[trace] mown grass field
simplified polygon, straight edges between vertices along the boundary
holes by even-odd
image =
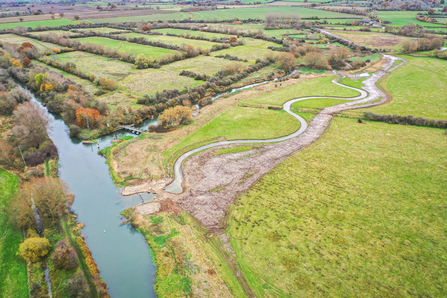
[[[318,96],[351,97],[358,96],[359,92],[333,84],[331,79],[337,78],[334,76],[330,76],[307,81],[270,92],[265,93],[256,97],[244,101],[244,105],[253,106],[272,106],[281,107],[287,101],[296,98],[311,96]]]
[[[261,179],[231,207],[227,221],[229,225],[227,234],[231,236],[232,247],[256,297],[340,297],[345,296],[360,297],[444,297],[447,272],[445,252],[447,248],[447,219],[446,170],[447,138],[444,134],[444,130],[379,123],[358,124],[354,119],[335,118],[324,136],[314,144],[284,161]]]
[[[3,297],[29,297],[27,270],[26,263],[17,254],[20,244],[23,240],[23,235],[21,231],[16,229],[11,222],[8,207],[10,206],[12,197],[19,187],[19,179],[14,175],[0,168],[0,249],[0,291]]]
[[[2,34],[0,37],[1,37],[0,41],[5,44],[6,43],[21,45],[22,43],[29,42],[34,45],[37,49],[42,50],[47,50],[55,48],[59,49],[63,47],[50,43],[44,42],[29,38],[16,35],[12,34]]]
[[[379,81],[379,86],[388,91],[393,98],[389,103],[369,109],[361,110],[364,111],[370,111],[379,114],[395,114],[399,115],[430,118],[443,120],[447,120],[447,61],[440,59],[402,56],[407,62]]]
[[[320,99],[309,99],[301,101],[296,102],[291,106],[294,108],[323,108],[348,102],[347,100],[334,99],[328,98],[322,98]]]
[[[183,38],[171,36],[161,35],[144,35],[136,33],[128,33],[124,35],[128,38],[139,37],[143,37],[146,39],[154,41],[160,41],[167,44],[178,45],[176,46],[190,45],[199,48],[205,49],[209,49],[213,47],[216,43],[211,42],[207,41],[190,39]]]
[[[61,26],[78,24],[78,22],[67,19],[56,19],[54,20],[34,21],[26,22],[4,23],[0,24],[0,30],[7,29],[14,29],[18,26],[23,26],[27,28],[32,27],[30,28],[35,28],[39,25],[43,27],[56,27]]]
[[[143,54],[152,59],[157,59],[166,55],[175,53],[176,51],[163,48],[147,46],[128,42],[99,37],[85,37],[87,38],[82,38],[76,39],[83,43],[88,43],[101,45],[107,47],[118,50],[118,52],[133,54],[137,56]]]

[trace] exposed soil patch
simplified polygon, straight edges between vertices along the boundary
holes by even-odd
[[[184,192],[179,195],[163,192],[158,193],[154,202],[159,202],[169,198],[175,202],[183,209],[194,216],[210,229],[222,229],[222,220],[228,207],[234,200],[237,195],[246,191],[260,178],[283,160],[310,145],[321,137],[328,126],[334,114],[347,110],[376,106],[388,100],[386,94],[376,87],[375,83],[390,70],[394,69],[392,65],[397,58],[390,56],[384,56],[386,63],[383,68],[372,75],[364,82],[364,88],[369,94],[366,98],[345,103],[323,109],[310,123],[306,131],[297,137],[280,143],[271,144],[258,148],[234,154],[213,155],[213,151],[230,146],[217,147],[213,150],[208,150],[191,157],[185,163],[183,167],[184,178],[183,182]],[[358,104],[374,101],[381,98],[379,102],[358,106]],[[135,209],[139,213],[139,206]]]

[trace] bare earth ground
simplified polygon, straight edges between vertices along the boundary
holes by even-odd
[[[342,111],[379,105],[387,100],[387,96],[379,89],[374,84],[389,71],[393,70],[393,64],[398,58],[391,56],[384,56],[386,63],[383,68],[370,76],[364,83],[364,88],[369,94],[366,98],[330,107],[324,109],[311,120],[308,128],[304,133],[297,137],[284,142],[267,145],[263,147],[234,154],[212,155],[213,150],[204,151],[192,157],[186,161],[183,167],[184,178],[183,183],[184,193],[177,195],[163,191],[158,192],[153,202],[137,206],[134,210],[141,215],[148,214],[148,205],[158,203],[163,200],[170,198],[184,210],[192,215],[205,225],[208,229],[215,230],[221,229],[221,221],[225,215],[225,211],[237,195],[249,189],[252,184],[288,157],[308,146],[321,137],[330,123],[333,115]],[[364,103],[381,99],[371,104],[357,105]],[[351,74],[350,78],[357,78]],[[218,146],[215,150],[223,148]]]
[[[180,140],[184,138],[216,117],[233,105],[253,97],[278,89],[274,83],[261,85],[233,96],[230,98],[225,98],[217,100],[211,105],[203,107],[194,119],[193,123],[167,134],[162,134],[139,140],[126,146],[126,150],[121,150],[110,160],[110,164],[119,177],[123,178],[129,175],[143,179],[160,179],[169,175],[163,167],[162,162],[162,152],[172,147]],[[297,79],[292,79],[282,82],[283,88],[288,86],[319,77],[327,76],[329,74],[310,74]],[[149,187],[146,191],[156,192]]]

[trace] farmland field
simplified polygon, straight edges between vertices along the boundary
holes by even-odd
[[[160,69],[149,69],[139,70],[119,81],[120,84],[133,94],[141,95],[147,94],[152,95],[159,91],[177,89],[182,90],[185,88],[191,88],[203,82],[201,81],[197,81],[192,78],[184,76],[180,76],[178,71],[163,70],[166,68]]]
[[[248,65],[248,63],[231,61],[226,59],[220,58],[210,57],[204,56],[200,56],[194,58],[178,61],[162,66],[161,70],[167,70],[179,73],[183,70],[191,71],[197,73],[204,73],[211,76],[215,74],[220,70],[228,66],[234,65],[236,63],[244,66]]]
[[[443,289],[438,286],[444,283],[445,267],[439,265],[445,263],[444,252],[447,247],[447,240],[443,231],[447,228],[446,197],[443,186],[447,183],[444,157],[447,153],[447,141],[442,130],[377,123],[358,124],[355,119],[335,118],[325,135],[317,142],[286,160],[254,185],[251,190],[241,196],[229,213],[227,221],[230,225],[228,234],[232,235],[232,246],[256,296],[306,296],[342,296],[348,292],[355,296],[443,296]]]
[[[402,26],[403,26],[410,22],[414,24],[426,27],[440,26],[441,25],[417,21],[416,18],[417,11],[379,11],[377,16],[385,21],[387,21],[391,22],[391,25]],[[421,12],[424,13],[426,12]]]
[[[64,64],[69,62],[76,63],[77,69],[86,73],[95,75],[95,77],[99,78],[101,77],[111,79],[115,81],[119,81],[136,70],[132,64],[123,62],[118,60],[112,60],[108,58],[88,53],[74,51],[76,52],[72,52],[60,54],[53,58],[60,62]]]
[[[365,110],[380,114],[394,114],[406,116],[411,115],[415,117],[423,117],[443,120],[447,120],[447,100],[446,96],[447,88],[447,61],[433,58],[423,58],[403,56],[408,62],[400,67],[391,75],[384,77],[380,83],[382,87],[390,93],[393,98],[388,104]]]
[[[246,43],[240,46],[234,47],[227,49],[214,52],[211,53],[212,56],[229,54],[237,57],[242,59],[246,59],[252,62],[258,58],[263,59],[270,55],[276,56],[279,52],[274,52],[268,49],[269,45],[270,46],[276,47],[280,45],[274,43],[262,40],[256,39],[246,38],[241,39]]]
[[[341,37],[345,38],[358,44],[373,48],[392,50],[399,50],[401,46],[405,41],[410,40],[410,38],[383,33],[369,33],[355,32],[337,31],[332,32]]]
[[[160,41],[167,44],[178,45],[176,46],[190,45],[195,47],[204,49],[208,49],[212,48],[215,43],[207,41],[191,39],[189,39],[178,37],[162,35],[144,35],[136,33],[126,33],[128,34],[124,34],[127,38],[142,37],[149,40],[154,41]]]
[[[7,29],[14,29],[18,26],[23,26],[27,28],[29,27],[34,28],[40,25],[40,26],[45,27],[53,27],[62,26],[66,25],[77,24],[78,22],[66,19],[56,19],[56,20],[34,21],[26,22],[22,23],[18,22],[13,23],[0,23],[0,30]],[[17,20],[18,21],[18,17]]]
[[[116,17],[106,18],[90,19],[86,20],[87,22],[94,23],[104,23],[108,22],[112,23],[117,22],[132,22],[149,21],[149,22],[161,20],[180,20],[190,18],[191,16],[190,14],[181,12],[177,12],[179,13],[170,13],[151,15],[130,16],[128,17]]]
[[[59,49],[62,48],[61,46],[29,38],[11,34],[3,34],[1,35],[0,35],[2,44],[3,43],[20,44],[27,42],[29,42],[34,45],[37,49],[42,50],[50,50],[55,48]]]
[[[231,20],[235,18],[242,19],[254,18],[264,19],[266,14],[270,12],[287,13],[296,13],[302,18],[317,16],[323,18],[343,17],[347,17],[352,18],[352,15],[332,12],[315,10],[307,8],[297,7],[260,7],[258,8],[249,8],[227,9],[222,10],[210,11],[193,12],[194,16],[195,14],[194,20],[198,20],[229,19]]]
[[[87,38],[82,38],[76,39],[83,43],[89,43],[96,44],[111,48],[116,49],[120,52],[130,54],[134,54],[136,55],[143,54],[152,59],[157,59],[166,55],[175,53],[176,51],[163,48],[149,46],[132,43],[106,38],[98,37],[85,37]]]
[[[228,37],[228,35],[216,33],[206,32],[202,31],[186,30],[171,28],[168,28],[164,29],[157,29],[152,31],[157,32],[159,32],[165,34],[167,33],[172,34],[183,35],[198,36],[202,36],[206,38],[223,38]]]

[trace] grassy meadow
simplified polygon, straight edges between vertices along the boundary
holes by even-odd
[[[281,107],[287,101],[291,99],[309,96],[318,96],[351,97],[358,96],[359,92],[336,85],[331,82],[336,76],[329,76],[327,77],[319,78],[307,81],[276,90],[272,92],[268,92],[244,101],[244,105],[253,106],[272,106]]]
[[[167,70],[172,71],[178,74],[183,70],[191,71],[197,73],[204,73],[211,76],[215,74],[219,71],[228,66],[235,65],[235,64],[243,66],[249,65],[248,63],[232,61],[227,59],[211,57],[207,56],[199,56],[194,58],[178,61],[162,66],[161,70]]]
[[[438,24],[433,24],[416,20],[416,15],[419,11],[378,11],[378,17],[385,21],[388,21],[392,23],[389,25],[402,26],[403,26],[410,22],[416,25],[419,25],[423,27],[436,27],[443,26]],[[427,13],[424,11],[420,12],[423,13]]]
[[[19,179],[14,175],[0,168],[0,249],[0,291],[3,297],[29,297],[27,269],[26,264],[17,254],[20,244],[24,239],[22,232],[14,227],[10,219],[7,209],[10,206],[12,197],[19,187]]]
[[[88,43],[101,45],[107,47],[118,50],[118,52],[138,55],[143,54],[152,59],[157,59],[166,55],[169,54],[175,53],[176,51],[168,49],[137,44],[128,42],[99,37],[85,37],[87,38],[82,38],[76,39],[83,43]]]
[[[269,56],[276,56],[280,52],[275,52],[267,48],[271,46],[276,47],[280,46],[278,44],[258,39],[246,38],[241,39],[246,43],[240,46],[234,47],[227,49],[214,52],[211,53],[211,56],[224,55],[228,54],[237,57],[241,59],[246,59],[251,62],[254,63],[257,58],[262,59]]]
[[[159,32],[165,34],[175,34],[179,35],[184,34],[182,35],[197,36],[202,36],[206,38],[225,38],[229,36],[225,34],[207,32],[190,30],[177,29],[173,28],[166,28],[164,29],[157,29],[152,31],[157,32]]]
[[[78,24],[78,22],[72,20],[66,19],[57,19],[53,20],[35,21],[26,22],[20,23],[22,22],[8,23],[1,23],[0,26],[0,30],[9,29],[16,29],[17,26],[23,26],[27,28],[32,27],[30,28],[35,28],[40,25],[40,26],[45,27],[56,27],[61,26]]]
[[[333,12],[316,10],[308,8],[300,7],[282,7],[264,7],[246,8],[228,9],[224,9],[212,11],[207,11],[193,12],[194,20],[211,20],[216,19],[220,20],[225,19],[229,19],[231,20],[235,18],[241,19],[258,18],[263,20],[266,14],[270,12],[287,13],[294,13],[298,14],[302,18],[307,18],[315,16],[322,18],[347,17],[352,18],[352,15]]]
[[[447,61],[439,59],[407,56],[401,56],[408,61],[402,66],[392,72],[392,74],[386,76],[379,81],[379,85],[392,96],[392,100],[386,104],[372,108],[363,110],[364,111],[370,111],[379,114],[393,114],[406,116],[411,115],[415,117],[422,117],[443,120],[447,120],[447,99],[446,95],[447,89]]]
[[[136,33],[128,33],[124,35],[128,38],[140,37],[144,37],[146,39],[153,41],[160,41],[167,44],[176,45],[178,46],[189,45],[199,48],[205,49],[209,49],[213,47],[214,43],[208,41],[189,39],[171,36],[161,35],[144,35]]]
[[[2,44],[3,43],[17,44],[19,45],[26,42],[29,42],[34,45],[37,49],[42,50],[48,50],[56,48],[58,49],[62,48],[61,46],[50,43],[44,42],[37,40],[12,34],[3,34],[1,35],[0,35]]]
[[[261,179],[232,206],[227,217],[228,233],[232,238],[232,247],[255,295],[259,297],[340,297],[348,295],[354,297],[440,297],[445,295],[447,239],[445,233],[447,227],[446,164],[444,157],[447,153],[447,139],[443,130],[410,126],[393,125],[371,122],[361,125],[353,119],[335,118],[324,136],[314,144],[284,161]]]
[[[64,64],[70,62],[75,63],[78,70],[85,72],[87,74],[93,74],[97,78],[101,77],[118,81],[137,70],[132,64],[124,62],[117,60],[112,60],[106,57],[79,51],[74,51],[76,52],[71,52],[60,54],[53,58]]]

